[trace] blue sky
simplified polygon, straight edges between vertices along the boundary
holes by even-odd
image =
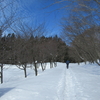
[[[59,37],[60,32],[62,27],[61,28],[61,24],[60,22],[64,20],[60,20],[64,17],[68,17],[67,18],[69,17],[69,19],[66,20],[70,23],[69,20],[70,19],[72,15],[79,16],[80,14],[88,16],[86,15],[90,14],[90,13],[82,12],[80,11],[79,15],[77,11],[77,13],[73,11],[72,11],[74,7],[77,7],[77,2],[71,2],[75,0],[3,0],[5,1],[2,6],[5,5],[5,2],[9,4],[9,2],[15,1],[15,5],[10,5],[11,7],[7,7],[7,10],[6,8],[5,11],[5,15],[7,16],[11,16],[9,15],[13,13],[9,12],[11,11],[15,12],[15,17],[16,15],[15,19],[21,17],[23,17],[20,19],[22,19],[32,26],[33,26],[33,27],[38,25],[42,23],[45,23],[45,27],[47,31],[45,35],[46,36],[53,36],[57,34]],[[98,12],[89,11],[93,14],[92,21],[94,16],[94,21],[96,20],[97,23],[97,19],[99,19],[98,15],[97,17],[96,14]],[[91,7],[89,8],[98,8],[98,6],[92,2],[92,4],[89,0],[90,4]],[[0,21],[1,21],[1,25],[5,21],[3,16]],[[56,1],[62,1],[62,2],[52,5],[51,4],[55,2]],[[60,8],[65,7],[63,6],[68,6],[63,9],[59,9]],[[89,16],[89,21],[91,21],[92,22],[90,18]],[[16,8],[18,12],[16,14]],[[2,12],[0,12],[0,15],[1,17],[1,13],[4,13]],[[88,4],[87,4],[88,6],[90,5]],[[49,6],[50,4],[52,6]],[[57,10],[58,8],[59,10]],[[12,26],[14,26],[13,24]],[[47,7],[48,6],[50,7]],[[9,8],[9,11],[8,9]]]
[[[51,5],[53,6],[48,7],[47,6],[53,3],[55,1],[53,0],[18,0],[21,8],[21,12],[23,12],[22,15],[24,14],[24,16],[29,16],[29,18],[27,18],[27,21],[31,23],[32,22],[37,24],[41,23],[45,23],[46,28],[48,32],[47,32],[46,36],[53,36],[57,34],[59,37],[60,31],[61,26],[60,28],[60,26],[61,18],[67,15],[68,17],[68,12],[69,14],[68,10],[66,15],[66,11],[63,9],[59,10],[55,10],[61,8],[63,5],[64,7],[64,4],[60,5],[62,4]],[[47,8],[43,8],[46,7],[47,7]]]

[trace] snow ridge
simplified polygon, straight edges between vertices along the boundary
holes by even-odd
[[[73,73],[71,69],[66,69],[66,83],[65,87],[64,100],[67,100],[65,99],[70,100],[86,100],[88,99],[83,99],[83,94],[82,96],[83,92],[82,88],[78,81],[76,77]],[[76,87],[77,87],[77,88],[76,89]]]
[[[58,88],[57,91],[57,95],[58,99],[56,100],[64,100],[64,96],[65,88],[65,79],[66,81],[65,77],[66,78],[65,74],[66,72],[66,68],[64,68],[62,74],[62,75],[59,81],[57,88]]]

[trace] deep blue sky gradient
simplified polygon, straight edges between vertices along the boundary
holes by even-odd
[[[48,32],[46,32],[48,33],[44,35],[49,36],[53,36],[57,34],[59,36],[61,28],[60,24],[61,20],[61,18],[64,18],[62,17],[67,16],[68,18],[69,13],[70,12],[63,9],[58,9],[61,8],[65,5],[67,5],[63,3],[61,4],[56,4],[48,7],[48,5],[52,5],[50,4],[54,3],[54,0],[19,0],[19,3],[21,8],[22,16],[24,13],[24,16],[29,16],[29,18],[27,18],[27,21],[30,23],[38,24],[45,23],[46,28]]]

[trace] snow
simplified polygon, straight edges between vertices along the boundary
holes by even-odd
[[[13,65],[5,65],[4,74],[4,83],[2,84],[0,84],[0,100],[100,100],[100,68],[99,66],[95,64],[91,64],[87,63],[86,65],[83,63],[80,64],[80,65],[73,63],[70,64],[69,69],[66,69],[66,64],[64,63],[59,63],[56,65],[58,66],[51,69],[48,67],[51,65],[47,64],[47,68],[43,73],[41,69],[42,68],[38,69],[39,73],[39,75],[37,76],[35,76],[34,72],[35,71],[30,68],[27,69],[27,73],[28,77],[26,78],[24,78],[24,72]]]

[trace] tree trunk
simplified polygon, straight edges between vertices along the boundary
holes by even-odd
[[[43,72],[44,71],[43,64],[41,62],[41,66]]]
[[[44,66],[42,62],[41,61],[41,66],[43,72],[44,70]]]
[[[54,62],[54,66],[56,67],[57,66],[57,62]]]
[[[37,63],[33,64],[35,65],[35,74],[37,77],[38,73],[37,68]]]
[[[26,69],[27,65],[25,63],[24,65],[24,74],[26,79],[27,75]]]
[[[51,60],[50,64],[50,68],[53,68],[53,62]]]
[[[94,61],[99,65],[100,67],[100,63],[98,61]]]
[[[1,85],[3,82],[3,64],[1,64]]]

